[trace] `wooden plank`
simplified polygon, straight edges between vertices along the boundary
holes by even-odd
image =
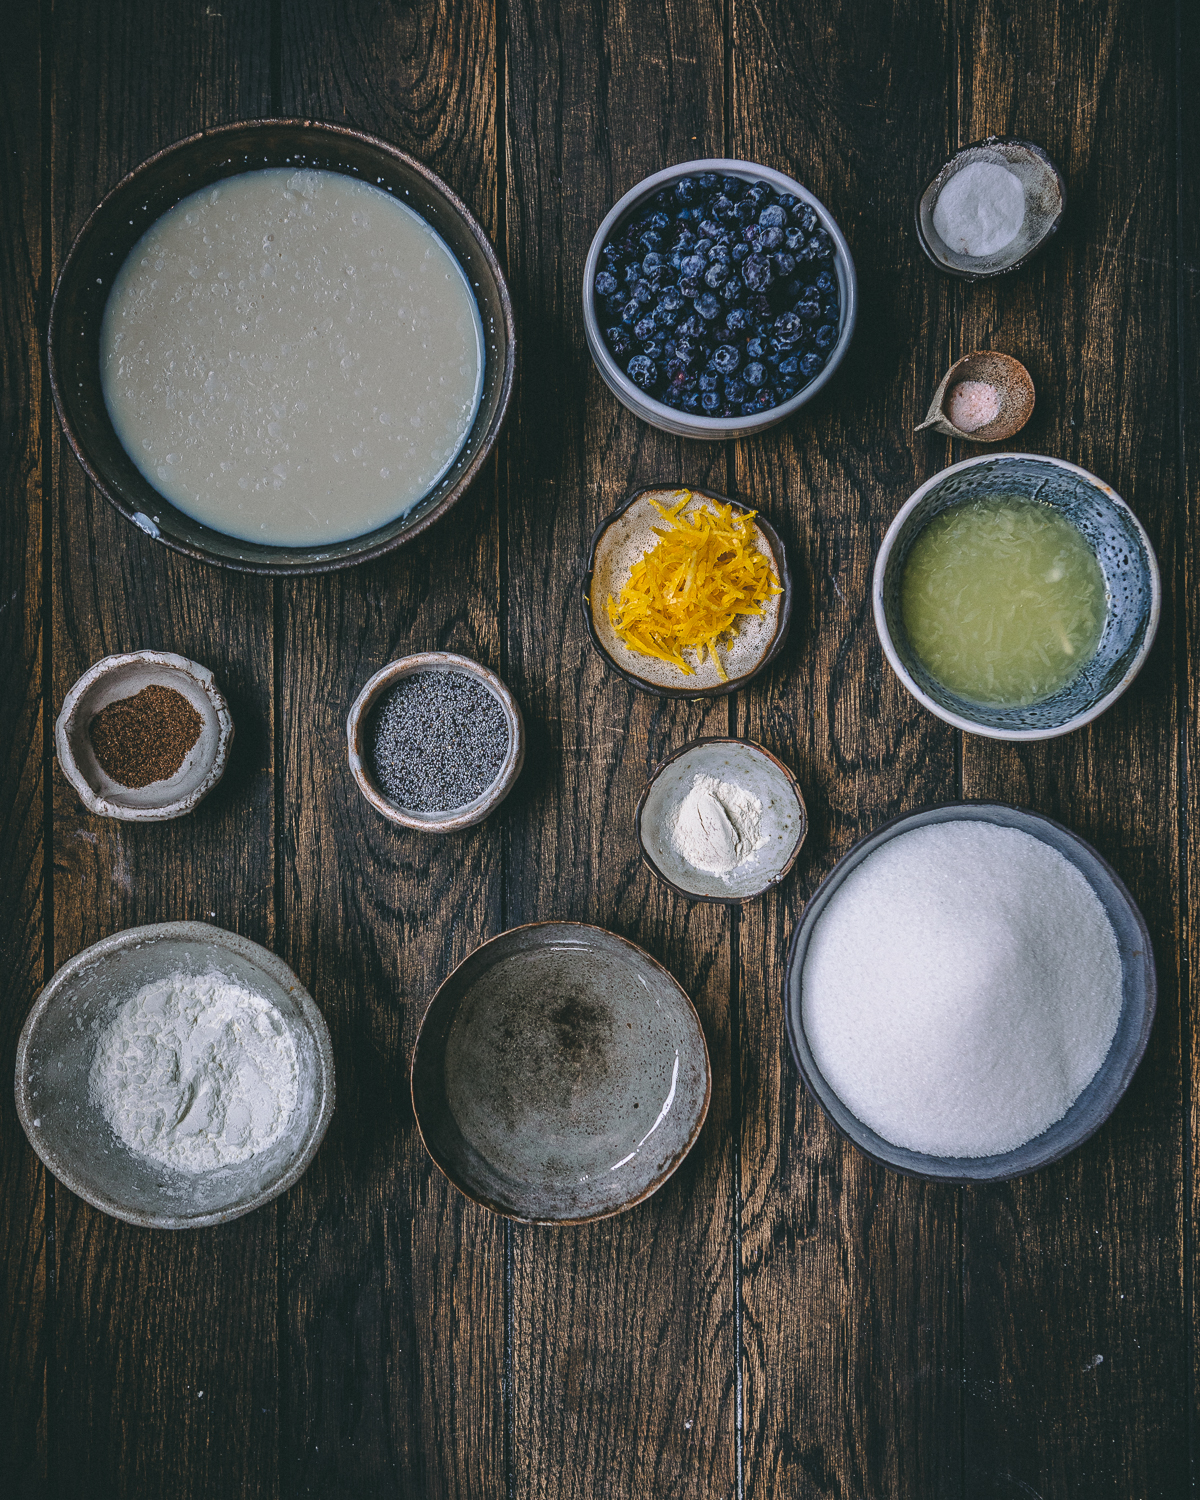
[[[12,1079],[17,1039],[28,1010],[45,976],[44,796],[42,685],[44,592],[41,573],[44,527],[43,493],[45,390],[38,329],[44,300],[42,59],[39,9],[27,5],[12,19],[0,65],[0,132],[8,146],[0,158],[0,197],[7,207],[0,228],[0,283],[5,289],[0,318],[0,685],[0,866],[5,875],[0,891],[0,964],[6,977],[3,1016],[0,1026],[0,1077]],[[0,1358],[0,1490],[31,1493],[44,1486],[46,1474],[45,1366],[47,1337],[46,1174],[20,1131],[11,1090],[0,1090]]]
[[[619,4],[601,13],[579,3],[508,10],[507,252],[523,345],[507,448],[507,671],[530,725],[530,749],[518,811],[508,826],[507,925],[553,917],[596,922],[641,943],[674,973],[697,1002],[715,1070],[710,1120],[690,1158],[658,1195],[629,1213],[580,1230],[513,1230],[513,1493],[524,1497],[714,1496],[731,1493],[735,1482],[735,1400],[729,1056],[729,918],[720,908],[683,904],[657,883],[640,863],[631,826],[636,799],[657,760],[695,735],[727,733],[728,703],[675,705],[638,693],[604,668],[586,640],[578,589],[590,532],[631,486],[659,480],[725,487],[723,447],[675,442],[639,423],[604,388],[585,353],[581,312],[582,265],[593,233],[612,202],[646,174],[679,160],[722,153],[722,19],[720,5],[670,2],[660,8]]]
[[[150,1233],[101,1216],[61,1189],[56,1193],[56,1306],[50,1402],[50,1470],[55,1492],[152,1495],[275,1494],[277,1481],[276,1215],[270,1208],[224,1227],[180,1234]],[[238,730],[233,763],[221,786],[192,816],[166,824],[125,825],[87,815],[57,770],[54,784],[55,964],[107,932],[138,923],[188,917],[207,919],[270,945],[273,938],[272,643],[270,585],[176,558],[125,523],[91,490],[61,438],[56,442],[53,603],[53,712],[78,674],[103,654],[151,645],[177,651],[208,664],[228,694]],[[56,270],[85,216],[113,182],[153,150],[206,124],[267,110],[270,9],[266,2],[160,5],[132,0],[100,7],[68,0],[53,9],[53,256]]]
[[[818,16],[787,5],[733,2],[733,154],[786,170],[817,194],[841,225],[855,256],[861,301],[856,342],[830,390],[795,420],[737,449],[737,485],[782,531],[801,581],[790,649],[776,671],[745,695],[742,730],[794,767],[808,801],[812,826],[796,872],[780,892],[749,906],[741,919],[742,1095],[741,1148],[743,1321],[746,1394],[746,1495],[943,1497],[959,1494],[958,1214],[955,1189],[911,1182],[872,1166],[836,1135],[800,1084],[783,1035],[782,999],[787,945],[808,895],[850,844],[886,818],[956,796],[955,736],[908,697],[884,661],[870,614],[871,571],[882,533],[907,495],[946,461],[946,444],[913,431],[947,362],[949,297],[918,249],[912,229],[912,201],[946,151],[950,44],[944,10],[920,4],[825,4]]]
[[[1043,144],[1067,176],[1069,213],[1057,245],[1020,277],[974,288],[963,297],[962,347],[1008,350],[1027,362],[1038,388],[1038,409],[1016,445],[1078,462],[1114,486],[1146,524],[1163,569],[1165,608],[1157,646],[1134,688],[1090,729],[1025,751],[968,738],[964,753],[965,794],[1033,806],[1072,826],[1109,858],[1139,901],[1150,926],[1159,973],[1158,1018],[1141,1071],[1112,1121],[1071,1159],[1024,1181],[966,1194],[963,1231],[966,1373],[965,1469],[968,1490],[985,1482],[1010,1494],[1177,1496],[1187,1489],[1186,1367],[1182,1296],[1183,1175],[1180,1050],[1175,578],[1184,520],[1176,487],[1174,42],[1171,12],[1116,0],[1102,10],[1041,3],[1019,8],[977,0],[960,11],[958,113],[962,143],[993,133],[1029,135]]]
[[[480,1497],[504,1492],[502,1396],[504,1343],[503,1235],[497,1221],[452,1190],[424,1152],[412,1116],[407,1073],[417,1029],[431,996],[450,968],[501,927],[500,831],[508,810],[466,834],[441,839],[402,831],[382,820],[359,795],[347,767],[344,719],[365,679],[390,659],[427,648],[455,650],[497,669],[500,664],[497,512],[494,465],[431,535],[383,562],[325,579],[290,582],[281,589],[283,883],[281,950],[309,985],[330,1022],[337,1068],[339,1109],[311,1170],[286,1202],[283,1228],[284,1476],[288,1492]],[[429,163],[466,200],[491,234],[496,234],[496,36],[491,8],[434,3],[398,9],[310,0],[285,7],[281,50],[283,109],[374,131]]]

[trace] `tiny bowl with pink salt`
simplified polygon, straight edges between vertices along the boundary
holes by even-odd
[[[916,427],[916,431],[931,429],[962,440],[988,443],[1008,440],[1025,425],[1033,411],[1035,396],[1033,382],[1023,364],[1012,356],[991,351],[977,351],[960,358],[949,369],[936,390],[925,420]]]

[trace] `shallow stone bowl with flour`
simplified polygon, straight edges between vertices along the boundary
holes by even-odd
[[[1016,1178],[1058,1161],[1079,1147],[1108,1120],[1128,1087],[1146,1049],[1156,1009],[1156,972],[1149,934],[1140,910],[1116,873],[1096,851],[1075,833],[1040,813],[1001,804],[959,802],[943,804],[888,821],[853,846],[834,867],[810,899],[791,942],[784,982],[785,1026],[792,1054],[806,1088],[838,1132],[874,1161],[905,1175],[955,1184]],[[878,1134],[853,1113],[820,1070],[804,1022],[803,978],[814,930],[845,881],[883,846],[896,837],[935,825],[977,821],[1028,834],[1058,853],[1084,877],[1112,926],[1121,967],[1121,1002],[1114,1035],[1098,1071],[1062,1116],[1042,1132],[1013,1149],[989,1156],[938,1156],[897,1145]]]
[[[99,1210],[142,1227],[173,1229],[202,1227],[239,1217],[278,1196],[298,1180],[316,1152],[332,1116],[335,1094],[332,1048],[324,1017],[291,970],[276,956],[254,942],[203,922],[174,922],[127,929],[84,949],[59,969],[30,1011],[17,1046],[15,1094],[19,1118],[33,1149],[60,1182]],[[177,1172],[133,1151],[118,1139],[88,1087],[100,1037],[119,1007],[149,983],[177,972],[203,973],[213,970],[265,999],[281,1014],[295,1049],[298,1075],[295,1103],[282,1134],[268,1150],[232,1165],[196,1173]]]
[[[794,865],[807,831],[807,810],[794,774],[766,749],[752,742],[722,737],[706,737],[690,742],[660,763],[642,795],[635,813],[635,827],[644,861],[660,880],[686,899],[736,905],[760,895],[783,880]],[[725,874],[713,873],[688,862],[672,833],[683,803],[698,775],[740,788],[758,803],[756,818],[757,847]]]

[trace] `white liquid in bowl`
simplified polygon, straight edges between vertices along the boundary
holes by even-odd
[[[154,488],[193,519],[236,538],[272,545],[315,546],[355,538],[407,514],[450,468],[465,443],[479,406],[485,365],[479,310],[464,272],[442,239],[419,214],[381,190],[339,173],[285,168],[242,173],[194,193],[158,219],[131,251],[109,293],[101,333],[101,377],[108,414],[127,453]]]

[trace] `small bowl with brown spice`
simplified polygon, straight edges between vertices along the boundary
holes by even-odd
[[[123,821],[161,821],[181,816],[194,809],[223,776],[234,731],[230,710],[209,669],[180,655],[150,649],[103,658],[88,669],[68,691],[54,729],[59,766],[89,812]]]

